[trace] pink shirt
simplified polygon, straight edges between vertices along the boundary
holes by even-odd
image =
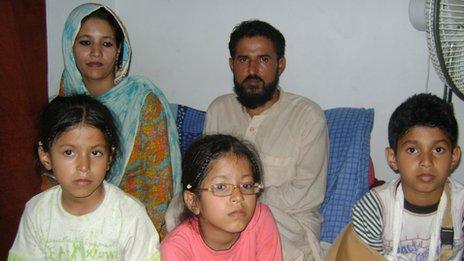
[[[199,232],[199,228],[197,219],[186,220],[173,230],[163,241],[161,247],[161,259],[169,261],[172,260],[183,260],[187,261],[202,260],[272,260],[278,261],[282,260],[282,254],[280,238],[274,218],[268,207],[262,203],[258,203],[252,218],[236,243],[228,250],[215,251],[208,247],[204,242]]]

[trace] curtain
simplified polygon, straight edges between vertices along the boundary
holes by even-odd
[[[36,126],[39,111],[47,102],[47,68],[45,0],[0,0],[0,7],[1,12],[0,19],[0,120],[0,174],[2,178],[0,182],[0,238],[0,260],[6,260],[8,251],[14,240],[22,212],[25,204],[31,197],[39,192],[40,179],[36,166],[35,154],[37,134]]]

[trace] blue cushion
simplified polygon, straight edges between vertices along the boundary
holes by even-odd
[[[206,112],[202,111],[186,106],[181,105],[171,104],[171,110],[175,111],[176,123],[179,136],[179,141],[180,147],[182,154],[183,154],[190,144],[196,139],[201,136],[203,131],[204,123]]]
[[[370,143],[370,135],[372,128],[374,116],[374,110],[361,108],[334,108],[325,111],[329,133],[330,148],[326,195],[323,203],[320,209],[323,219],[321,231],[321,241],[332,243],[351,218],[351,208],[369,189],[369,165]]]

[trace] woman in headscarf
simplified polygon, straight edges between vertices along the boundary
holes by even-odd
[[[92,95],[108,107],[116,118],[121,137],[122,151],[107,176],[109,181],[140,200],[145,206],[161,238],[166,234],[164,215],[173,194],[180,190],[180,154],[175,121],[170,110],[169,104],[162,92],[147,78],[139,76],[127,76],[130,63],[131,51],[127,32],[121,21],[113,11],[105,6],[97,4],[83,4],[73,10],[66,21],[62,39],[62,48],[64,60],[64,70],[62,75],[61,94],[68,95],[79,93]]]

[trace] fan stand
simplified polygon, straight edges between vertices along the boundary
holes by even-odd
[[[452,99],[452,93],[453,93],[451,88],[445,84],[444,86],[443,99],[444,100],[448,103],[451,103]]]

